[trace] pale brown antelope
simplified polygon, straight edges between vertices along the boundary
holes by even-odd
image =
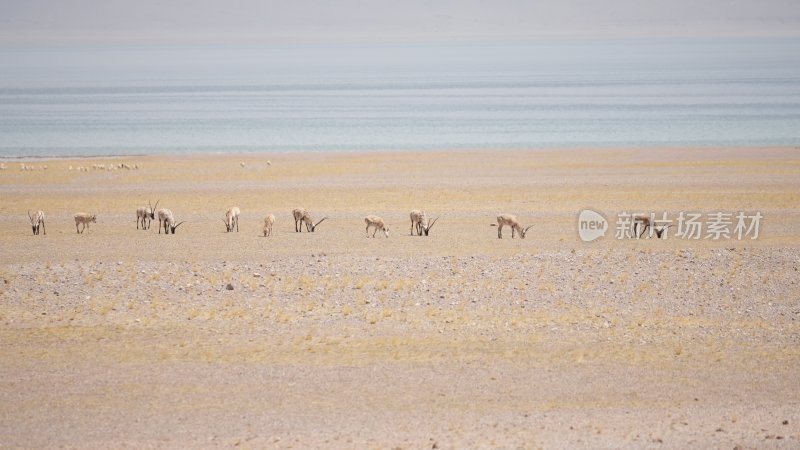
[[[141,223],[142,230],[146,230],[150,228],[150,224],[155,218],[155,212],[159,201],[157,200],[156,204],[152,205],[148,200],[148,207],[144,207],[144,206],[137,208],[136,212],[137,220],[137,228],[138,230]]]
[[[414,235],[415,228],[418,236],[428,236],[430,230],[438,218],[433,219],[433,221],[429,221],[428,217],[424,211],[417,210],[413,210],[410,212],[411,226],[411,235]]]
[[[165,234],[175,234],[176,228],[186,221],[183,221],[176,224],[173,214],[169,209],[162,208],[158,210],[157,214],[159,222],[159,234],[161,233],[162,223]]]
[[[275,216],[272,214],[270,214],[265,217],[264,222],[263,231],[264,237],[266,237],[270,236],[272,232],[272,228],[275,220]]]
[[[96,215],[91,214],[87,213],[76,213],[74,216],[76,227],[76,232],[80,234],[87,228],[89,223],[92,222],[96,223]],[[83,226],[79,231],[79,225],[83,225]]]
[[[240,209],[234,206],[228,209],[225,215],[225,219],[223,221],[225,224],[227,232],[232,232],[235,228],[238,233],[239,227],[238,223],[239,221]]]
[[[374,230],[372,237],[374,238],[378,230],[381,230],[388,239],[389,235],[389,230],[386,226],[384,220],[377,216],[369,215],[364,218],[366,225],[366,234],[368,238],[369,236],[368,230],[373,226]]]
[[[508,214],[502,214],[496,217],[497,224],[491,224],[491,226],[498,226],[498,238],[502,238],[502,230],[505,225],[510,226],[512,230],[512,240],[515,236],[515,232],[519,233],[521,239],[524,239],[527,232],[533,225],[524,228],[519,222],[516,215]]]
[[[311,216],[307,210],[303,208],[296,208],[292,211],[295,222],[295,232],[302,232],[302,226],[304,223],[308,232],[314,232],[316,228],[320,223],[328,218],[327,216],[322,218],[315,224]]]
[[[33,235],[38,235],[40,226],[44,235],[46,235],[45,222],[44,220],[45,216],[43,211],[39,210],[34,213],[32,216],[29,210],[28,213],[30,221],[32,228]]]

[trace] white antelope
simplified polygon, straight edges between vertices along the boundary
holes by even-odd
[[[512,240],[515,236],[515,232],[519,233],[521,239],[524,239],[527,232],[533,225],[529,226],[525,229],[519,222],[516,215],[509,214],[502,214],[496,217],[497,224],[491,224],[491,226],[498,226],[498,238],[502,238],[502,230],[504,226],[510,226],[512,230]]]
[[[80,234],[87,228],[89,223],[92,222],[96,223],[96,215],[87,213],[78,213],[74,215],[76,227],[76,232]],[[83,226],[79,231],[79,225],[83,225]]]
[[[268,214],[264,219],[263,231],[264,237],[270,236],[272,232],[272,228],[275,221],[275,216],[272,214]]]
[[[30,221],[32,228],[33,235],[38,235],[40,226],[41,226],[44,235],[46,235],[45,223],[44,218],[44,212],[40,210],[34,213],[32,216],[29,210],[28,213]]]
[[[148,200],[148,207],[144,207],[144,206],[137,208],[136,212],[137,222],[137,229],[139,229],[140,222],[142,226],[141,230],[146,230],[150,228],[150,222],[155,219],[155,212],[159,201],[158,200],[154,206]]]
[[[366,233],[368,238],[369,236],[368,230],[373,226],[374,230],[372,237],[374,237],[378,230],[381,230],[388,239],[389,235],[389,230],[386,226],[384,220],[377,216],[369,215],[364,218],[366,225]]]
[[[225,215],[225,219],[223,221],[225,224],[227,232],[232,232],[235,226],[237,232],[239,231],[239,227],[238,223],[239,221],[240,209],[234,206],[228,209]]]
[[[175,231],[184,221],[176,224],[173,214],[169,209],[162,208],[158,210],[157,214],[159,222],[159,234],[161,233],[162,223],[165,234],[170,234],[170,232],[175,235]]]
[[[322,218],[315,225],[312,218],[308,211],[304,208],[297,207],[292,211],[295,222],[295,232],[302,232],[302,226],[304,223],[308,232],[314,232],[316,228],[320,223],[328,218],[327,216]]]
[[[415,228],[418,236],[428,236],[430,230],[438,218],[433,219],[433,221],[429,221],[425,212],[418,210],[413,210],[410,212],[411,228],[411,235],[414,236],[414,232]]]

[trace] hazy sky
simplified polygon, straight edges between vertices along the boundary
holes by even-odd
[[[0,44],[81,42],[219,42],[242,41],[275,42],[315,42],[332,40],[357,42],[390,41],[488,39],[524,39],[545,37],[708,36],[800,36],[800,0],[461,0],[347,0],[331,1],[287,0],[0,0]]]

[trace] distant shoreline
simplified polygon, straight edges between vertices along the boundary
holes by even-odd
[[[707,146],[664,146],[652,147],[648,146],[584,147],[479,148],[417,149],[399,150],[395,149],[373,150],[299,150],[236,152],[207,152],[199,151],[175,153],[136,153],[124,154],[70,155],[0,156],[0,162],[7,164],[30,162],[59,161],[75,161],[145,159],[238,159],[294,157],[302,159],[317,157],[330,157],[376,155],[407,155],[421,154],[436,155],[459,154],[500,154],[505,155],[539,153],[571,153],[575,154],[586,153],[622,152],[641,155],[653,152],[662,153],[667,152],[672,154],[672,159],[707,160],[734,154],[740,155],[755,152],[762,154],[766,152],[797,152],[800,158],[800,145],[749,145],[745,146],[725,145]]]
[[[527,147],[465,148],[427,149],[423,148],[409,149],[359,149],[343,150],[335,149],[317,150],[307,149],[236,151],[227,152],[223,151],[201,151],[138,153],[126,153],[43,155],[0,155],[0,161],[7,162],[41,161],[50,160],[82,160],[103,159],[181,157],[248,157],[266,155],[333,155],[388,154],[435,153],[452,153],[465,152],[472,153],[511,152],[539,152],[562,151],[587,152],[594,151],[600,152],[609,151],[644,151],[648,150],[657,151],[667,150],[678,151],[696,150],[703,151],[712,151],[724,149],[732,150],[773,149],[800,150],[800,145],[781,145],[759,144],[738,145],[722,144],[710,145],[666,145],[650,146],[646,145],[630,146],[577,146]]]

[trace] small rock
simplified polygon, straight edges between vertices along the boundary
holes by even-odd
[[[258,278],[262,277],[261,276],[261,274],[256,272],[254,274],[253,272],[253,277]]]
[[[228,283],[225,287],[226,290],[234,290],[234,288],[232,284],[233,283]]]

